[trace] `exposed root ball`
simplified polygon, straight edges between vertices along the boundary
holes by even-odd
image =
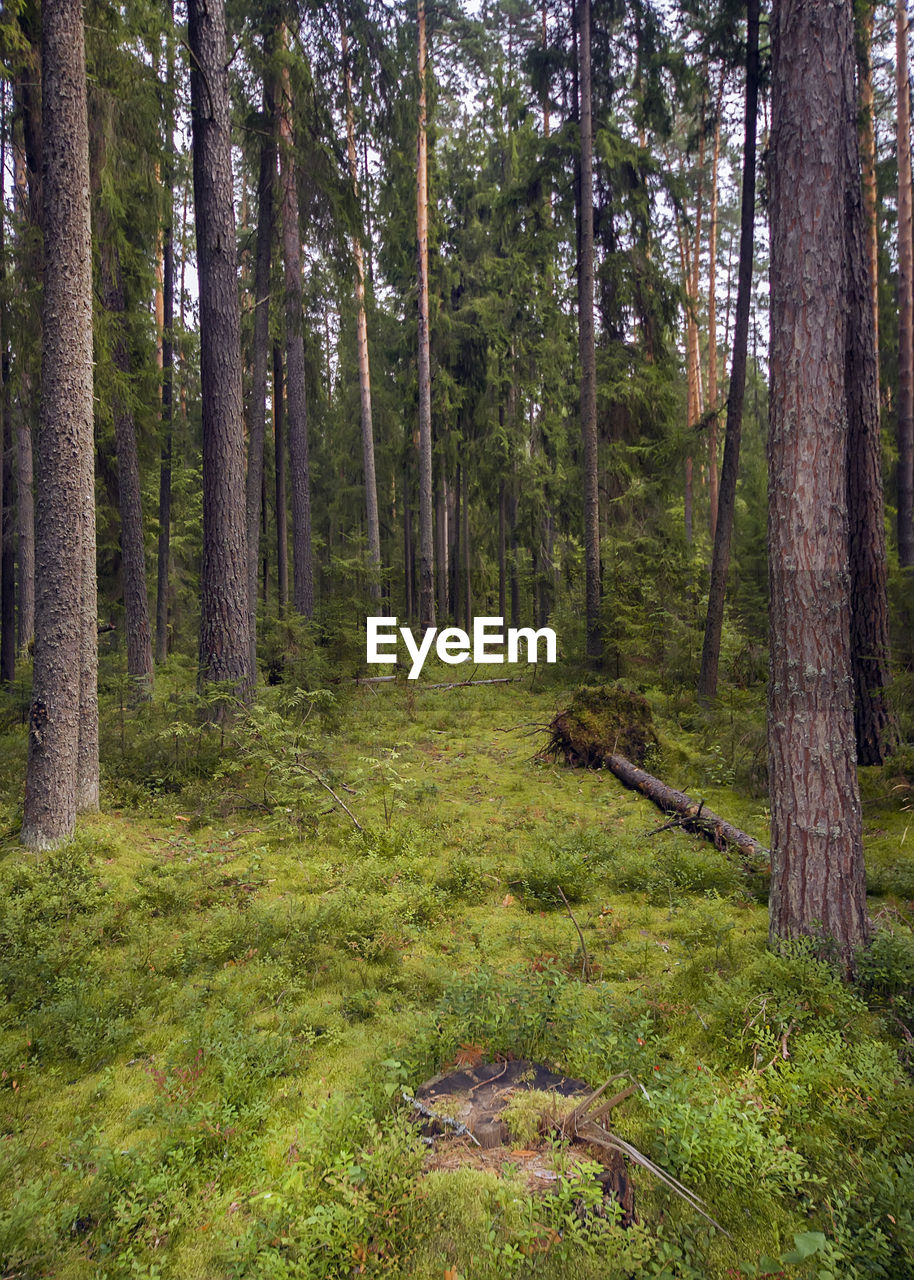
[[[619,754],[638,764],[643,764],[648,747],[657,744],[649,705],[644,696],[617,683],[596,687],[583,687],[574,694],[570,705],[553,719],[549,727],[550,737],[543,754],[559,759],[574,767],[600,768],[610,755]]]

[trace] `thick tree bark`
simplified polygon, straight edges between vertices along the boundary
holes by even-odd
[[[882,764],[898,743],[898,725],[885,692],[891,681],[886,541],[882,475],[878,361],[864,199],[857,128],[846,130],[847,167],[846,240],[848,296],[845,390],[848,424],[847,457],[847,489],[851,622],[851,654],[854,689],[854,720],[858,763],[865,765]]]
[[[755,206],[757,113],[759,77],[759,0],[748,0],[746,85],[740,240],[736,312],[727,409],[724,451],[711,570],[710,587],[698,688],[699,697],[706,700],[716,697],[724,606],[734,514],[748,351],[748,341],[752,280]]]
[[[856,772],[850,651],[847,502],[846,334],[848,325],[846,251],[847,131],[856,129],[853,33],[850,0],[776,0],[772,14],[771,245],[771,385],[768,453],[769,489],[770,673],[768,703],[772,865],[770,932],[772,944],[804,934],[817,935],[837,951],[847,968],[868,934],[859,791]]]
[[[429,317],[427,114],[426,75],[426,25],[424,0],[418,0],[417,12],[418,34],[418,75],[417,202],[418,302],[419,472],[419,624],[425,628],[435,626],[431,403]]]
[[[286,346],[287,357],[286,378],[289,450],[290,454],[293,540],[293,603],[297,612],[309,620],[313,615],[314,599],[309,449],[303,326],[303,300],[302,263],[298,200],[292,119],[291,89],[288,68],[284,68],[280,117],[281,213],[285,296]]]
[[[17,646],[20,652],[26,651],[34,636],[35,608],[35,561],[32,434],[30,425],[21,401],[28,401],[28,384],[21,389],[21,398],[15,414],[16,462],[18,603],[17,626]]]
[[[373,600],[381,600],[381,560],[379,516],[375,462],[370,369],[368,342],[364,258],[361,236],[354,233],[352,243],[355,279],[355,294],[357,314],[357,347],[360,399],[360,418],[363,458],[363,473],[368,541],[369,593]],[[348,41],[342,6],[340,16],[347,133],[347,150],[353,193],[359,204],[358,156],[356,148],[351,76],[348,58]]]
[[[288,546],[286,480],[286,456],[284,434],[284,397],[282,352],[279,343],[273,343],[273,394],[272,399],[273,415],[275,467],[275,493],[277,540],[277,591],[279,615],[283,616],[288,600]]]
[[[240,311],[237,282],[225,17],[223,0],[188,0],[193,154],[193,177],[200,316],[203,447],[203,555],[201,581],[200,669],[204,680],[231,682],[242,696],[250,683],[246,557],[244,446],[240,336]]]
[[[167,47],[166,61],[165,166],[163,175],[165,192],[165,219],[162,234],[162,255],[163,273],[161,427],[157,554],[155,658],[157,663],[164,663],[168,653],[168,602],[171,518],[171,481],[174,387],[174,186],[174,147],[173,143],[174,77],[173,29],[174,21],[173,0],[168,0],[166,37]]]
[[[874,23],[874,10],[872,6],[860,22],[858,37],[858,74],[860,105],[860,147],[863,175],[863,196],[865,215],[865,228],[875,345],[878,374],[879,356],[878,285],[878,239],[875,114],[873,86],[872,43]]]
[[[85,754],[80,768],[81,743],[88,749],[93,736],[91,725],[80,726],[81,706],[91,714],[91,701],[84,686],[83,610],[88,602],[84,576],[90,513],[86,499],[86,477],[91,471],[93,426],[91,248],[88,137],[82,7],[78,0],[43,0],[42,15],[43,144],[44,148],[43,221],[45,236],[41,402],[37,448],[38,508],[36,514],[36,633],[22,843],[35,850],[50,848],[72,835],[81,785],[89,781]]]
[[[591,0],[578,0],[580,113],[581,227],[578,286],[579,338],[581,373],[580,413],[583,448],[583,476],[585,579],[586,653],[589,661],[598,663],[603,653],[600,620],[601,587],[600,576],[600,542],[594,315],[594,253],[592,148],[593,140],[591,76]]]
[[[899,359],[897,421],[897,531],[899,562],[904,567],[914,566],[914,250],[912,236],[911,112],[908,66],[908,21],[905,0],[896,0],[896,73],[897,119],[896,145],[898,169],[898,263]]]
[[[116,390],[113,399],[113,413],[118,471],[118,486],[128,675],[131,686],[131,701],[147,699],[152,694],[153,668],[138,451],[133,411],[120,390]],[[131,375],[130,359],[124,331],[126,303],[117,254],[111,243],[110,228],[103,228],[101,237],[101,302],[111,318],[113,333],[112,361],[123,383],[129,382]]]
[[[252,350],[252,375],[248,416],[248,458],[246,490],[247,583],[249,619],[250,671],[255,680],[257,671],[257,621],[259,546],[264,468],[264,446],[268,358],[270,350],[269,317],[271,260],[273,235],[273,192],[277,161],[275,127],[275,87],[266,80],[263,89],[263,119],[258,187],[258,222],[255,257],[254,300],[255,307]]]

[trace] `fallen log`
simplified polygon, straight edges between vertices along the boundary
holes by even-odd
[[[603,763],[623,784],[645,796],[664,812],[678,815],[677,825],[696,832],[713,842],[720,851],[728,845],[735,847],[744,858],[768,858],[771,854],[755,838],[750,836],[706,807],[703,802],[697,802],[686,794],[670,787],[657,778],[634,765],[623,756],[612,754],[605,757]]]

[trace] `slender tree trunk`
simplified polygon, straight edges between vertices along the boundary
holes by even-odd
[[[858,129],[846,129],[847,166],[846,239],[848,295],[845,390],[848,424],[847,457],[847,490],[851,619],[851,654],[854,689],[854,721],[858,763],[865,765],[882,764],[898,743],[898,725],[885,692],[891,681],[886,545],[879,404],[879,381],[870,256],[867,240],[867,219],[861,173]]]
[[[309,620],[313,616],[314,598],[309,450],[303,327],[303,298],[302,265],[299,213],[292,119],[291,89],[288,68],[284,68],[282,101],[280,109],[280,150],[282,235],[285,290],[287,407],[291,476],[293,540],[293,603],[297,612]]]
[[[708,406],[711,411],[708,436],[709,478],[709,512],[711,541],[713,546],[716,533],[719,489],[718,462],[718,422],[716,414],[718,393],[716,305],[716,280],[718,213],[718,178],[721,126],[721,110],[724,85],[724,75],[722,71],[715,113],[715,130],[713,150],[709,228],[709,284],[708,307]]]
[[[118,486],[128,675],[131,687],[131,702],[152,697],[153,667],[138,451],[133,411],[120,393],[116,393],[112,405],[118,468]],[[126,304],[119,263],[110,227],[101,228],[100,240],[102,304],[110,316],[113,333],[112,361],[123,382],[128,383],[132,373],[124,328]]]
[[[171,518],[171,487],[174,381],[174,162],[173,128],[174,116],[174,17],[173,0],[167,0],[166,63],[165,160],[163,177],[165,192],[165,218],[162,236],[162,255],[163,273],[161,423],[161,438],[158,513],[155,658],[157,663],[164,663],[168,652],[168,601]]]
[[[273,412],[275,467],[275,489],[277,544],[277,591],[279,615],[283,616],[288,600],[288,552],[286,474],[286,459],[284,435],[284,399],[282,353],[279,343],[273,343]]]
[[[435,526],[436,548],[437,610],[439,618],[447,617],[448,610],[448,554],[447,481],[444,475],[440,473],[436,493],[436,511]]]
[[[898,169],[898,240],[899,376],[897,419],[898,468],[897,473],[897,532],[899,561],[902,567],[914,566],[914,249],[912,235],[911,113],[908,68],[908,20],[905,0],[896,0],[896,65],[897,121],[896,145]]]
[[[418,74],[419,78],[417,168],[418,320],[419,446],[419,544],[420,558],[419,609],[421,627],[435,626],[433,521],[432,508],[432,452],[429,313],[428,238],[427,96],[426,91],[426,29],[424,0],[418,0]]]
[[[17,548],[18,585],[19,591],[17,625],[17,646],[20,652],[26,651],[34,638],[35,602],[35,560],[32,432],[21,402],[16,412]],[[20,395],[28,402],[28,386],[24,386]]]
[[[505,482],[503,478],[499,482],[499,516],[498,539],[498,581],[499,615],[504,620],[506,613],[507,595],[506,588],[507,584],[506,571],[506,491]]]
[[[12,421],[7,336],[5,249],[5,203],[0,199],[0,285],[4,294],[0,298],[0,412],[3,421],[0,436],[0,515],[2,530],[0,534],[0,684],[11,684],[15,675],[16,644],[15,587],[15,528]],[[6,85],[0,83],[0,174],[5,175],[7,128]]]
[[[772,872],[770,907],[771,944],[811,932],[837,951],[848,968],[868,933],[859,795],[855,763],[847,553],[847,418],[845,398],[846,328],[846,201],[849,181],[846,131],[856,127],[853,35],[850,0],[837,7],[829,0],[775,0],[771,23],[773,52],[770,207],[771,211],[771,385],[768,453],[769,491],[770,672],[768,710]]]
[[[469,521],[469,492],[468,469],[465,463],[461,470],[463,494],[461,515],[462,521],[462,544],[464,560],[464,610],[465,626],[468,631],[471,627],[473,611],[472,592],[471,551]]]
[[[404,473],[403,525],[404,537],[404,591],[406,616],[410,621],[414,616],[415,608],[414,599],[414,576],[412,570],[413,557],[412,540],[412,514],[409,499],[409,475]]]
[[[601,592],[600,579],[600,542],[594,315],[594,248],[592,151],[593,139],[591,79],[591,0],[579,0],[579,43],[581,210],[581,229],[579,275],[579,337],[581,372],[581,426],[583,442],[583,479],[585,570],[586,656],[590,662],[598,663],[602,654],[600,615]]]
[[[81,711],[92,712],[84,682],[89,664],[84,649],[83,611],[89,602],[83,574],[88,549],[94,554],[94,537],[90,538],[86,483],[93,457],[92,299],[88,135],[82,7],[78,0],[44,0],[42,7],[42,54],[44,179],[42,218],[45,236],[45,264],[42,309],[42,385],[37,452],[37,478],[41,497],[36,514],[36,633],[22,843],[35,850],[50,848],[72,835],[82,784],[89,782],[87,757],[80,752],[92,742],[92,725],[80,725]],[[91,617],[93,633],[98,619]]]
[[[360,396],[360,415],[369,559],[369,592],[372,600],[379,600],[381,593],[381,561],[379,516],[375,463],[370,368],[368,342],[363,247],[360,235],[354,233],[352,245],[355,276],[355,292],[357,315],[357,348]],[[351,76],[348,58],[348,42],[342,6],[340,16],[347,132],[347,150],[353,193],[358,204],[359,200],[358,159],[356,148]]]
[[[240,695],[246,693],[250,685],[245,512],[245,483],[239,300],[236,267],[225,15],[222,0],[188,0],[195,220],[199,288],[203,433],[203,542],[200,665],[204,679],[232,682]]]
[[[735,505],[746,375],[752,279],[755,207],[756,141],[759,76],[759,0],[748,0],[747,53],[740,241],[735,324],[727,409],[724,451],[711,571],[710,587],[698,688],[699,697],[707,701],[716,697],[724,606]]]
[[[258,185],[258,221],[255,257],[254,302],[255,309],[252,348],[252,374],[248,416],[248,459],[246,490],[247,581],[249,620],[249,665],[253,679],[257,674],[257,621],[259,545],[264,475],[264,447],[268,357],[270,350],[269,315],[271,263],[273,235],[273,193],[277,162],[275,127],[275,88],[268,72],[263,88],[263,128]]]

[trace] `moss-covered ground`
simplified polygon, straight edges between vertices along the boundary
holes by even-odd
[[[105,699],[103,813],[82,819],[75,842],[54,855],[27,855],[17,843],[26,737],[10,701],[0,751],[3,791],[0,890],[0,1274],[10,1277],[267,1278],[385,1274],[434,1280],[575,1276],[735,1277],[769,1271],[825,1277],[914,1276],[914,1116],[912,1082],[914,847],[905,761],[864,775],[866,849],[876,941],[853,986],[843,984],[813,946],[769,952],[764,878],[681,830],[649,834],[665,819],[611,776],[537,761],[543,727],[570,696],[572,677],[437,691],[392,683],[309,695],[268,688],[255,715],[232,730],[201,726],[180,672],[150,706],[126,711],[117,690]],[[401,1095],[465,1052],[528,1056],[595,1083],[627,1069],[644,1087],[614,1114],[616,1130],[701,1195],[725,1236],[636,1169],[639,1227],[628,1231],[583,1210],[594,1189],[574,1174],[554,1194],[532,1202],[519,1178],[470,1169],[422,1174],[423,1153]],[[766,808],[757,788],[759,707],[730,699],[711,722],[649,690],[660,742],[646,766],[766,842]],[[561,888],[583,933],[592,973],[585,982],[580,939],[557,890]]]

